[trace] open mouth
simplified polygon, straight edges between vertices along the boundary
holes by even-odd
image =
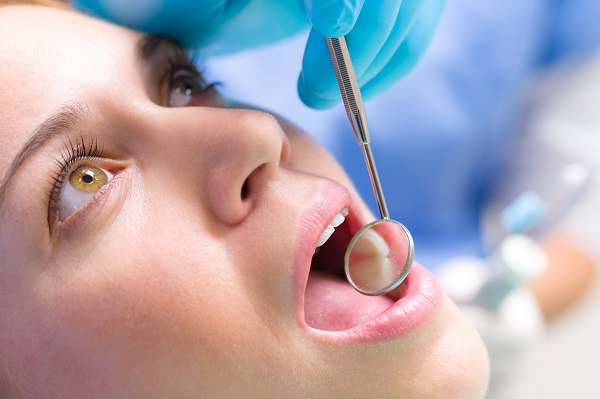
[[[395,303],[403,294],[406,290],[406,281],[390,294],[383,296],[366,296],[356,291],[347,281],[344,272],[344,258],[347,247],[354,234],[362,225],[344,208],[332,221],[319,240],[319,244],[312,259],[310,272],[305,293],[304,310],[306,324],[312,328],[328,331],[343,331],[371,321]]]

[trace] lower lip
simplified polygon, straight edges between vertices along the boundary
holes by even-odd
[[[326,331],[314,329],[307,327],[312,333],[338,342],[343,341],[356,341],[371,342],[397,338],[415,331],[429,322],[437,312],[441,305],[443,296],[441,286],[435,277],[421,265],[414,263],[403,285],[406,284],[406,291],[403,296],[383,312],[373,319],[365,323],[343,331]]]

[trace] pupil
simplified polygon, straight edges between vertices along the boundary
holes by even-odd
[[[89,184],[93,182],[94,180],[94,179],[93,175],[89,174],[87,174],[83,176],[82,179],[83,182]]]
[[[180,94],[183,94],[188,96],[192,94],[193,91],[191,86],[188,84],[184,84],[183,87],[180,87],[176,89],[176,92]]]

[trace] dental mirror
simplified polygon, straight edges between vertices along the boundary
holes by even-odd
[[[391,291],[399,286],[409,272],[413,260],[414,246],[410,233],[402,224],[390,219],[380,219],[366,225],[353,236],[345,255],[345,273],[350,284],[358,291],[366,295],[382,295]]]
[[[362,149],[377,203],[381,218],[365,226],[357,232],[350,242],[345,255],[345,272],[347,280],[359,293],[372,296],[387,294],[400,285],[407,275],[412,265],[414,254],[414,242],[408,229],[400,223],[390,219],[370,144],[370,139],[366,121],[366,115],[360,92],[345,39],[344,37],[333,38],[326,37],[327,43],[345,108],[358,142]]]

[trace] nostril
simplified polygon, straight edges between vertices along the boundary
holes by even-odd
[[[268,164],[262,164],[253,170],[246,178],[243,183],[241,187],[240,193],[240,197],[242,201],[246,200],[250,198],[251,190],[254,196],[255,195],[260,192],[264,182],[268,179],[267,175],[271,172],[268,171]]]
[[[243,184],[241,190],[241,199],[244,200],[248,197],[249,193],[249,180],[247,177]]]

